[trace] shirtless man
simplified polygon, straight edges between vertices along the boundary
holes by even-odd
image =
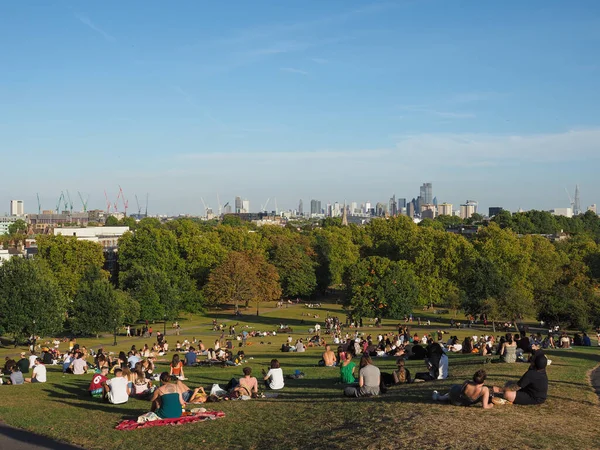
[[[336,356],[334,352],[330,349],[330,345],[326,345],[325,350],[326,351],[322,354],[322,358],[324,362],[324,366],[329,367],[334,367],[336,364]]]

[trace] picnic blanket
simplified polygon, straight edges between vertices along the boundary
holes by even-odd
[[[165,419],[140,423],[135,420],[122,420],[116,427],[117,430],[133,430],[141,428],[145,428],[169,425],[181,425],[196,422],[207,420],[213,420],[224,417],[225,413],[221,411],[208,411],[204,412],[198,412],[187,416],[183,416],[179,418]]]

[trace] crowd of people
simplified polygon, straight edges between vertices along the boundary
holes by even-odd
[[[397,327],[397,332],[381,333],[359,332],[358,322],[350,321],[354,326],[342,325],[339,319],[328,315],[324,322],[323,334],[319,323],[309,330],[313,336],[295,338],[290,333],[281,348],[282,352],[305,352],[308,347],[322,347],[321,359],[316,362],[318,366],[338,368],[344,395],[348,397],[378,396],[394,385],[429,382],[446,379],[449,375],[448,353],[474,354],[486,357],[485,362],[511,363],[529,362],[528,369],[517,383],[509,382],[502,386],[486,386],[487,372],[479,369],[471,379],[452,386],[445,395],[434,390],[432,400],[459,406],[469,406],[479,402],[486,409],[505,403],[523,405],[543,403],[547,398],[548,382],[546,367],[551,363],[542,350],[558,348],[568,349],[574,346],[592,346],[587,333],[578,333],[571,337],[558,329],[551,329],[544,338],[539,332],[527,335],[524,331],[495,336],[490,333],[468,335],[462,339],[441,330],[430,333],[410,332],[411,317]],[[22,352],[18,360],[6,359],[3,371],[6,376],[5,384],[45,383],[47,379],[46,365],[62,364],[63,374],[76,376],[91,375],[89,394],[113,404],[126,403],[131,397],[151,402],[149,417],[168,418],[180,416],[184,406],[214,401],[257,398],[262,390],[282,390],[285,386],[285,376],[278,360],[273,358],[267,370],[263,369],[260,384],[249,366],[243,367],[241,378],[232,378],[224,389],[219,386],[190,388],[184,383],[188,367],[217,364],[239,366],[247,362],[244,347],[253,344],[247,340],[293,332],[283,323],[277,331],[249,330],[246,325],[239,333],[239,323],[229,325],[229,339],[224,340],[226,328],[215,320],[212,329],[222,334],[210,347],[195,338],[178,340],[172,349],[163,334],[155,333],[156,342],[115,355],[100,348],[95,352],[79,345],[75,339],[69,340],[69,350],[62,354],[59,349],[60,341],[55,340],[36,351],[35,344],[28,355]],[[373,361],[377,358],[395,358],[395,369],[390,373],[382,372]],[[406,360],[424,361],[424,369],[412,374],[406,366]],[[139,331],[127,328],[127,335],[151,336],[154,332],[148,325]],[[170,359],[168,369],[159,373],[155,372],[157,357]],[[380,327],[382,322],[376,321],[375,326]],[[180,330],[178,322],[173,328]],[[240,349],[234,350],[234,342]]]

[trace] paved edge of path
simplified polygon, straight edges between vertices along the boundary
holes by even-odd
[[[78,447],[71,444],[59,441],[31,432],[21,429],[12,427],[0,421],[0,437],[2,444],[1,448],[8,450],[37,450],[41,449],[72,450],[81,450],[83,447]]]
[[[599,399],[600,401],[600,364],[598,364],[595,368],[590,370],[588,373],[588,378],[590,383],[593,388]]]

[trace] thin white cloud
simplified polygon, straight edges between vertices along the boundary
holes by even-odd
[[[453,111],[441,110],[424,105],[400,105],[399,109],[407,111],[425,114],[450,119],[471,119],[477,116],[473,113],[469,112]]]
[[[319,64],[328,64],[329,62],[329,60],[322,58],[312,58],[311,60],[316,63]]]
[[[397,145],[397,157],[411,157],[417,155],[432,164],[465,165],[501,165],[521,163],[541,163],[594,160],[600,159],[600,154],[597,148],[600,141],[600,127],[590,129],[574,129],[558,133],[553,133],[526,135],[503,135],[466,133],[458,134],[417,134],[400,136]]]
[[[306,76],[310,74],[306,71],[300,69],[288,67],[282,67],[284,68],[280,68],[280,71],[291,73],[298,74]]]
[[[75,16],[80,22],[88,27],[94,31],[102,35],[104,38],[106,40],[113,43],[117,41],[117,39],[99,27],[94,24],[88,17],[80,14],[75,14]]]

